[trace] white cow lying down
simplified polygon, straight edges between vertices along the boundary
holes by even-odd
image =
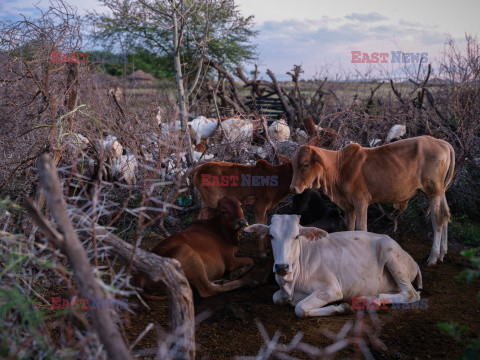
[[[274,215],[270,226],[257,224],[247,227],[245,231],[258,233],[261,237],[266,235],[271,238],[274,260],[274,270],[280,289],[273,296],[273,301],[277,304],[290,304],[295,306],[295,312],[299,317],[316,316],[327,316],[335,314],[352,312],[349,304],[332,305],[328,304],[356,297],[389,303],[409,303],[419,301],[420,294],[412,287],[412,282],[416,279],[418,288],[422,289],[422,279],[419,267],[410,255],[406,252],[389,236],[360,231],[340,232],[329,234],[319,228],[299,226],[300,215]]]

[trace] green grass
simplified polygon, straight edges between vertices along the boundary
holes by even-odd
[[[461,216],[459,217],[452,217],[452,219],[449,228],[452,236],[462,243],[471,246],[480,246],[480,226],[472,221],[466,216]]]
[[[22,271],[29,262],[33,262],[40,268],[49,268],[53,266],[51,262],[36,258],[31,258],[32,254],[27,253],[22,246],[22,242],[17,235],[10,235],[4,237],[0,243],[0,261],[4,266],[0,272],[0,359],[75,359],[78,354],[72,349],[64,348],[60,350],[55,348],[49,339],[49,334],[46,324],[46,314],[36,304],[33,299],[19,286],[19,278],[26,276]],[[2,253],[3,249],[9,249],[7,252]],[[9,240],[7,248],[5,239]]]

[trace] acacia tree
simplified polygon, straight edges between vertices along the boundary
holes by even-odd
[[[204,66],[205,57],[213,58],[231,67],[238,66],[244,61],[254,58],[254,46],[248,42],[256,33],[253,29],[253,16],[243,17],[234,0],[125,0],[98,0],[110,9],[112,13],[91,15],[96,30],[93,37],[108,43],[118,40],[131,49],[145,49],[171,58],[173,63],[182,131],[186,131],[189,105],[188,100],[195,90],[202,76],[208,71],[208,66]],[[188,146],[191,142],[188,135]],[[188,160],[191,164],[191,153]]]

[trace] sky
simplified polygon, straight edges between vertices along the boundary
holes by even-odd
[[[480,0],[402,0],[398,1],[380,0],[367,1],[349,0],[236,0],[244,15],[254,15],[259,34],[255,41],[258,47],[260,71],[270,69],[277,74],[284,74],[292,69],[293,65],[302,65],[305,78],[330,76],[330,78],[343,73],[363,75],[371,71],[379,74],[384,71],[394,71],[405,64],[392,64],[392,51],[407,53],[428,53],[428,62],[435,64],[440,58],[448,37],[461,41],[465,38],[465,33],[480,36],[480,22],[477,17],[480,12]],[[0,17],[13,19],[20,13],[33,15],[33,4],[43,8],[48,4],[47,0],[34,2],[26,0],[0,0]],[[369,60],[373,53],[389,53],[387,62],[378,64],[352,63],[352,50],[361,52],[360,59],[366,59],[362,53],[367,53]],[[77,7],[80,15],[92,10],[103,11],[97,0],[66,0],[66,2]]]

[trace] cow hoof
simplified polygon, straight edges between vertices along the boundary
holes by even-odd
[[[238,279],[242,276],[244,272],[243,269],[239,269],[232,271],[229,275],[229,279],[232,281]]]
[[[308,316],[308,315],[307,311],[300,306],[297,305],[295,308],[295,314],[300,318],[304,318]]]
[[[427,262],[426,266],[428,267],[432,267],[436,265],[437,260],[430,260],[430,258]]]
[[[353,309],[348,303],[343,303],[338,306],[339,310],[339,313],[348,315],[353,314],[354,314],[354,310]]]

